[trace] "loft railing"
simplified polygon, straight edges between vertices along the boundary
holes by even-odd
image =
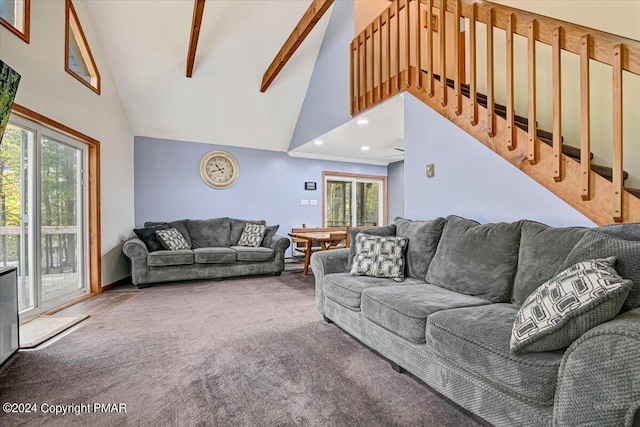
[[[409,91],[420,96],[453,120],[462,115],[468,118],[468,123],[460,126],[477,137],[483,130],[492,139],[499,133],[508,150],[514,150],[519,142],[514,103],[514,36],[519,35],[527,39],[527,75],[528,121],[525,154],[529,165],[536,165],[541,159],[540,141],[537,135],[537,81],[536,48],[543,44],[551,48],[553,133],[552,142],[550,174],[556,183],[567,179],[562,144],[562,64],[565,59],[563,52],[578,56],[580,65],[577,78],[580,90],[580,132],[579,179],[572,178],[580,187],[578,193],[584,202],[595,197],[596,187],[591,169],[591,135],[592,127],[590,101],[590,62],[594,60],[611,67],[612,101],[612,193],[597,200],[608,200],[612,205],[610,218],[617,222],[625,219],[623,208],[629,205],[629,193],[623,192],[623,71],[640,76],[640,42],[589,28],[485,1],[463,0],[395,0],[387,9],[354,38],[351,44],[351,114],[355,115],[403,91]],[[477,23],[505,31],[505,84],[506,124],[498,126],[496,120],[496,83],[494,30],[486,31],[484,61],[478,58]],[[486,63],[486,116],[481,119],[479,111],[477,76],[479,63]],[[467,38],[461,32],[461,25],[466,25]],[[465,60],[468,60],[468,80],[465,75]],[[468,89],[463,96],[463,83],[468,83]],[[597,222],[610,222],[598,217]],[[469,102],[462,102],[467,95]]]

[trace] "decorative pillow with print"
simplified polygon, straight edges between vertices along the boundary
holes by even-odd
[[[615,317],[619,312],[633,284],[630,280],[625,279],[619,275],[614,268],[616,257],[604,258],[580,262],[563,271],[543,284],[527,298],[516,315],[511,337],[510,346],[513,351],[522,353],[550,351],[565,348],[588,330]]]
[[[174,251],[176,250],[191,249],[189,244],[181,233],[175,228],[168,228],[170,229],[159,230],[155,232],[160,242],[165,249]]]
[[[374,277],[379,277],[392,278],[396,281],[404,281],[405,260],[404,256],[408,241],[407,237],[375,236],[369,235],[362,233],[358,233],[355,240],[356,252],[350,272],[351,275],[362,275]]]
[[[259,247],[263,239],[266,230],[266,226],[261,224],[253,224],[247,223],[238,243],[238,246]]]

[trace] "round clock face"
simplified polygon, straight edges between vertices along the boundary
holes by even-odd
[[[238,163],[232,155],[223,151],[212,151],[204,156],[200,163],[200,174],[203,180],[210,186],[217,189],[225,189],[230,187],[235,184],[239,176],[239,168]]]

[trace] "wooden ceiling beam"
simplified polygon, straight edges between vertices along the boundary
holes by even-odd
[[[195,0],[193,16],[191,29],[191,33],[186,66],[186,77],[190,78],[192,77],[199,35],[205,2],[205,0]]]
[[[298,48],[325,13],[334,2],[334,0],[313,0],[311,4],[298,23],[268,68],[263,77],[260,91],[265,92]]]

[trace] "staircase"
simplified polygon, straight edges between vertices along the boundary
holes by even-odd
[[[640,75],[640,42],[485,1],[465,0],[396,0],[351,42],[351,114],[356,115],[404,91],[411,93],[560,197],[598,224],[640,221],[640,190],[623,186],[630,175],[623,170],[622,93],[622,71]],[[589,101],[589,63],[593,60],[607,64],[612,68],[613,106],[613,166],[593,164],[590,140],[591,119]],[[561,57],[564,50],[580,57],[580,135],[579,148],[565,144],[562,136]],[[486,94],[477,92],[477,23],[504,30],[506,42],[506,106],[495,102],[494,31],[486,31]],[[540,106],[536,105],[536,45],[542,43],[551,46],[553,81],[553,131],[538,129],[536,114]],[[526,117],[516,114],[514,106],[514,38],[518,35],[527,38],[528,110]],[[461,18],[467,18],[468,44],[460,32]],[[439,29],[426,28],[426,23],[435,23],[434,16],[438,17]],[[464,82],[464,60],[469,64],[469,78]],[[441,19],[443,8],[453,19]],[[446,66],[453,56],[453,67]],[[452,22],[451,29],[445,27],[447,21]]]

